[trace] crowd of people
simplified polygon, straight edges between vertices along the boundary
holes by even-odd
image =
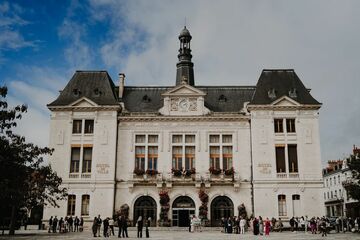
[[[100,215],[99,215],[93,219],[92,229],[93,237],[101,237],[101,226],[103,226],[103,237],[110,237],[111,235],[115,236],[115,232],[114,229],[115,223],[114,219],[108,217],[103,220],[102,220]],[[151,218],[149,218],[144,221],[141,215],[137,220],[135,225],[137,229],[137,236],[138,238],[142,238],[143,234],[143,228],[145,225],[145,234],[146,238],[150,238],[149,229],[151,222]],[[124,237],[128,238],[128,222],[125,216],[124,216],[119,215],[116,219],[118,228],[118,238]]]
[[[326,236],[330,230],[334,230],[337,232],[343,231],[360,232],[360,218],[353,219],[349,217],[350,218],[336,218],[335,222],[331,222],[330,218],[324,217],[313,217],[309,219],[306,215],[301,217],[292,217],[289,221],[289,229],[285,228],[292,232],[296,232],[303,231],[306,233],[311,232],[311,234],[322,234],[322,236]],[[277,219],[273,217],[272,219],[267,218],[263,219],[260,215],[258,218],[254,217],[248,220],[244,218],[240,217],[236,217],[222,218],[221,220],[222,232],[227,233],[243,234],[248,231],[250,231],[255,235],[268,235],[272,232],[276,231],[281,232],[285,229],[282,218]]]
[[[51,216],[48,222],[48,232],[51,233],[56,233],[57,231],[61,233],[72,232],[81,232],[83,231],[84,221],[83,217],[78,218],[76,215],[74,219],[72,216],[60,217],[60,219],[58,219],[56,215],[55,217]]]

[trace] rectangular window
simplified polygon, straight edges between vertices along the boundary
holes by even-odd
[[[220,147],[216,146],[211,146],[210,149],[210,167],[214,168],[215,169],[220,169]]]
[[[73,128],[72,133],[75,134],[81,134],[82,130],[82,120],[73,120]]]
[[[286,196],[284,195],[278,195],[278,212],[279,216],[285,216],[287,215],[286,204]]]
[[[71,148],[71,158],[70,169],[70,173],[77,173],[79,172],[80,158],[80,148],[78,147],[75,147]]]
[[[154,146],[150,146],[149,148],[148,146],[148,169],[151,170],[157,170],[157,166],[158,152],[158,147]]]
[[[148,143],[158,143],[158,135],[148,135]]]
[[[145,147],[143,146],[136,146],[135,149],[135,169],[144,170],[145,172]]]
[[[92,134],[94,130],[94,120],[85,120],[85,126],[84,133],[87,134]]]
[[[231,169],[233,167],[232,158],[233,158],[232,153],[232,147],[230,146],[224,146],[223,149],[223,169],[226,170]]]
[[[82,200],[81,211],[81,215],[84,216],[88,216],[89,214],[89,208],[90,196],[88,195],[82,195]]]
[[[287,133],[293,133],[297,132],[295,130],[295,119],[286,119],[286,125]]]
[[[220,136],[218,135],[210,135],[210,137],[209,142],[212,143],[219,143],[220,141]]]
[[[67,214],[68,216],[72,216],[75,215],[75,211],[76,199],[76,195],[68,195],[68,199]]]
[[[284,173],[286,172],[285,157],[285,148],[282,146],[277,146],[275,147],[276,155],[276,163],[277,173]]]
[[[195,164],[194,166],[195,160],[195,147],[193,146],[186,146],[185,149],[185,170],[191,170],[189,169],[195,168]]]
[[[275,133],[283,133],[283,119],[274,119],[274,129]]]
[[[136,135],[135,138],[135,143],[145,143],[145,135]]]
[[[195,135],[185,135],[185,143],[195,143]]]
[[[222,142],[225,143],[232,143],[232,135],[223,135],[222,138]]]
[[[173,146],[172,151],[172,168],[178,170],[182,170],[182,162],[183,150],[182,146]]]
[[[288,156],[289,172],[292,173],[297,173],[298,171],[298,166],[297,149],[297,145],[290,145],[289,143],[288,148]]]
[[[182,143],[183,142],[182,137],[184,136],[180,135],[173,135],[172,138],[172,142],[175,143]]]
[[[83,149],[83,159],[82,172],[85,173],[91,173],[92,156],[92,147],[87,147]]]

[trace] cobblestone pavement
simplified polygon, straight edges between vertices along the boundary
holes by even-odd
[[[249,239],[264,239],[295,240],[322,239],[351,240],[360,239],[360,234],[348,233],[330,234],[325,238],[318,234],[316,235],[301,233],[300,232],[296,233],[287,232],[277,233],[273,233],[269,236],[254,236],[249,233],[244,234],[246,235],[230,234],[224,234],[219,232],[211,231],[199,232],[193,233],[177,231],[152,231],[150,233],[151,239],[166,240],[207,240],[212,239],[217,240],[222,239],[220,240]],[[42,231],[18,231],[15,236],[10,237],[5,235],[6,236],[0,236],[0,240],[5,239],[28,239],[32,240],[51,239],[77,240],[94,239],[118,239],[117,236],[112,236],[109,238],[105,238],[101,237],[93,238],[90,231],[86,231],[81,233],[74,233],[58,234],[60,233],[53,234]],[[129,231],[129,239],[136,239],[136,231]]]

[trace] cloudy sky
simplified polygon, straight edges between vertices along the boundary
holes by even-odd
[[[360,95],[360,1],[185,1],[112,0],[64,1],[49,0],[45,1],[0,1],[0,85],[6,84],[9,89],[9,102],[13,104],[27,103],[30,109],[17,130],[29,140],[43,146],[48,143],[49,127],[49,113],[45,105],[53,100],[71,77],[75,70],[107,70],[116,84],[119,71],[126,73],[126,85],[175,85],[175,66],[177,59],[178,41],[177,37],[185,22],[193,35],[192,45],[195,68],[195,82],[199,85],[255,85],[263,68],[293,68],[317,100],[323,103],[320,115],[322,157],[324,161],[341,158],[351,152],[353,144],[360,145]]]

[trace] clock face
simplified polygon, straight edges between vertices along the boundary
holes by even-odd
[[[189,105],[188,101],[186,100],[188,99],[180,99],[179,102],[179,108],[184,111],[188,109]]]

